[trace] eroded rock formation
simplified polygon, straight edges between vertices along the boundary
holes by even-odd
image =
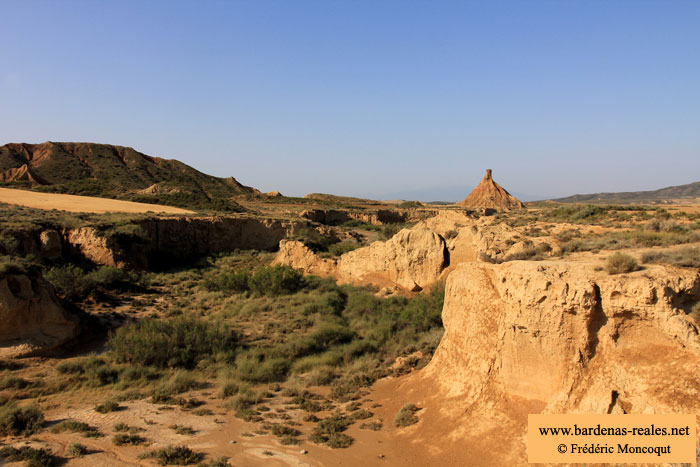
[[[314,231],[321,235],[343,239],[340,233],[331,227],[315,225],[302,221],[263,219],[241,216],[222,216],[218,217],[186,217],[148,218],[105,231],[92,227],[86,227],[8,232],[15,240],[21,253],[52,259],[65,255],[102,265],[143,269],[159,269],[214,253],[244,249],[275,250],[282,239],[292,236],[301,235],[306,231]]]
[[[507,211],[525,208],[524,204],[513,196],[493,180],[491,169],[487,169],[486,174],[479,184],[459,205],[467,209],[474,210],[480,210]]]
[[[53,287],[36,273],[2,273],[0,277],[0,358],[16,357],[53,349],[70,341],[78,335],[80,328],[80,319],[64,308],[57,299]]]
[[[497,265],[481,263],[462,263],[448,276],[443,316],[445,334],[430,364],[404,384],[401,390],[426,410],[422,430],[442,429],[447,440],[494,450],[492,462],[525,465],[527,452],[524,442],[528,413],[700,413],[700,339],[697,326],[686,313],[700,300],[700,276],[697,270],[653,266],[638,272],[612,276],[596,269],[593,262],[518,261]]]
[[[300,242],[282,241],[275,262],[289,265],[307,273],[325,276],[334,276],[342,282],[351,283],[370,283],[381,286],[390,286],[396,284],[410,291],[417,291],[437,281],[449,262],[444,239],[432,230],[426,228],[402,229],[386,242],[379,241],[345,254],[339,258],[323,259],[317,256]]]
[[[433,231],[427,228],[403,229],[386,242],[375,242],[366,247],[349,252],[341,256],[338,263],[338,267],[341,278],[349,282],[370,280],[374,277],[386,278],[390,281],[408,290],[416,291],[421,289],[437,280],[449,261],[446,251],[444,239]]]

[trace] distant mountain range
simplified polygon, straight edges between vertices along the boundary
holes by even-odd
[[[233,178],[219,178],[205,174],[179,161],[148,156],[128,147],[91,143],[74,143],[47,142],[39,144],[11,143],[0,147],[0,184],[7,187],[28,188],[43,191],[106,197],[192,208],[237,211],[243,209],[231,199],[236,195],[258,193],[255,189],[240,184]]]
[[[651,191],[623,192],[609,193],[579,194],[562,198],[554,199],[551,201],[567,203],[595,203],[616,204],[639,203],[670,203],[676,200],[685,200],[694,201],[700,198],[700,182],[695,182],[690,184],[668,187]]]

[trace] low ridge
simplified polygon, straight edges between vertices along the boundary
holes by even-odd
[[[670,203],[676,200],[695,201],[700,198],[700,182],[695,182],[689,184],[667,187],[656,190],[631,192],[609,192],[589,194],[578,194],[562,198],[554,199],[551,201],[566,203],[597,203],[614,204],[637,203]]]
[[[92,143],[47,142],[39,144],[11,143],[0,147],[0,183],[7,187],[38,189],[42,191],[115,198],[151,203],[158,203],[184,207],[201,207],[228,210],[241,210],[230,198],[241,194],[260,193],[255,189],[242,185],[232,177],[222,178],[207,175],[179,161],[148,156],[129,147]]]

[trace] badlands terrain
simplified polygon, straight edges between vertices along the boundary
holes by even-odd
[[[0,147],[3,174],[0,238],[0,463],[7,465],[131,466],[135,465],[284,466],[383,465],[400,466],[527,465],[526,415],[530,413],[700,413],[700,304],[700,213],[689,199],[666,205],[521,203],[495,182],[489,170],[478,187],[465,187],[465,200],[456,204],[392,203],[319,194],[298,198],[260,192],[231,180],[207,176],[177,162],[148,157],[128,148],[82,143],[48,143]],[[26,204],[36,194],[44,197],[38,205]],[[167,204],[133,207],[135,201]]]

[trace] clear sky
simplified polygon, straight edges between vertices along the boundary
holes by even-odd
[[[528,199],[594,192],[651,189],[700,181],[700,1],[589,0],[527,1],[305,0],[195,1],[0,1],[0,142],[87,141],[129,146],[150,155],[179,159],[209,174],[234,177],[263,191],[278,190],[290,196],[318,192],[381,198],[457,199],[465,196],[490,167],[497,182]]]

